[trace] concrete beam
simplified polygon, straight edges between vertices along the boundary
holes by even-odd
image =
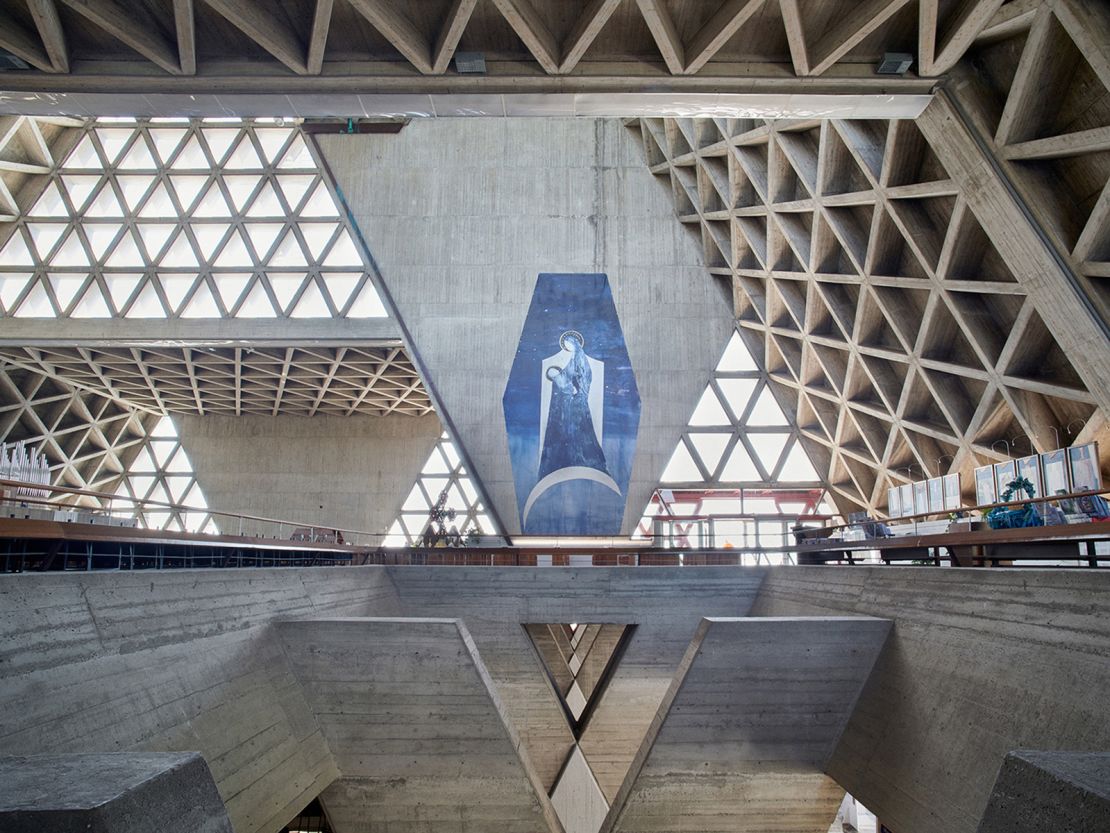
[[[308,526],[358,530],[384,535],[392,525],[443,430],[435,414],[424,416],[276,416],[174,416],[180,437],[209,505],[225,511],[300,522]],[[275,525],[245,521],[243,534],[275,535]],[[234,518],[215,519],[227,535],[240,533]]]
[[[321,75],[244,74],[242,63],[207,63],[203,75],[137,74],[135,62],[101,63],[95,73],[59,76],[36,72],[5,76],[0,87],[0,113],[33,115],[244,116],[347,118],[351,117],[536,116],[675,117],[696,115],[763,118],[914,118],[927,105],[936,85],[936,78],[875,76],[873,65],[835,65],[821,76],[797,78],[789,64],[715,63],[712,74],[664,76],[654,72],[628,73],[635,61],[581,62],[572,76],[538,74],[533,63],[488,61],[486,75],[382,75],[380,68],[354,63]]]
[[[239,346],[300,346],[350,344],[391,346],[400,343],[400,332],[395,321],[389,318],[347,319],[201,319],[192,320],[114,319],[33,319],[8,317],[0,333],[0,347],[45,345],[126,347],[130,346],[187,345]]]
[[[396,602],[387,572],[375,568],[157,571],[3,576],[0,584],[0,748],[11,755],[197,750],[205,757],[237,833],[269,833],[282,827],[339,775],[334,760],[288,665],[279,640],[268,625],[280,616],[312,616],[324,609],[332,615],[390,614]]]
[[[683,659],[601,828],[602,833],[650,830],[660,833],[695,830],[764,831],[814,831],[828,829],[844,792],[823,770],[887,637],[892,622],[869,617],[836,618],[708,618],[703,620]]]
[[[469,633],[459,620],[445,619],[356,618],[282,622],[278,626],[285,650],[317,721],[335,755],[341,778],[320,796],[335,833],[367,833],[387,827],[393,833],[421,833],[426,830],[525,833],[562,833],[550,801],[539,781]]]
[[[91,754],[0,757],[0,828],[7,833],[68,833],[79,830],[83,833],[234,833],[231,824],[205,759],[196,753],[141,753]]]

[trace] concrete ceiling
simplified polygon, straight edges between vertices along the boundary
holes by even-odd
[[[829,481],[837,503],[883,510],[888,486],[958,472],[968,493],[974,467],[1104,436],[1110,396],[1107,341],[1110,174],[1104,149],[1110,116],[1110,39],[1094,45],[1089,32],[1110,32],[1110,14],[1101,6],[1052,1],[973,44],[954,91],[939,96],[918,120],[761,121],[738,119],[638,119],[648,165],[670,191],[680,220],[702,243],[708,271],[731,283],[740,332],[788,415],[796,416],[809,457]],[[1047,105],[1042,84],[1054,90]]]
[[[738,0],[706,3],[683,0],[597,0],[589,3],[546,0],[419,0],[291,0],[275,7],[256,0],[145,0],[124,5],[117,0],[37,0],[6,4],[0,23],[0,45],[32,66],[28,72],[7,74],[0,86],[19,93],[49,93],[126,95],[137,113],[153,104],[144,94],[190,93],[196,114],[220,97],[266,93],[256,104],[277,115],[276,102],[309,108],[322,107],[320,95],[335,96],[326,104],[336,116],[363,113],[358,96],[427,94],[626,92],[791,93],[929,93],[935,78],[950,70],[980,31],[1001,28],[1026,11],[1026,3],[976,0],[955,4],[923,0],[871,0],[854,4],[849,15],[838,0]],[[910,53],[915,58],[914,75],[875,76],[875,63],[887,51]],[[483,53],[487,69],[483,75],[459,76],[452,61],[458,51]],[[112,100],[100,97],[101,112]]]
[[[310,347],[150,347],[86,348],[74,347],[0,348],[0,366],[6,364],[46,374],[64,383],[157,414],[241,414],[313,416],[317,414],[348,416],[355,414],[420,416],[432,412],[432,406],[418,374],[401,346],[354,346]]]

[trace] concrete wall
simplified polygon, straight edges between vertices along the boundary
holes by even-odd
[[[384,570],[322,568],[0,576],[0,748],[10,755],[199,750],[208,762],[237,833],[271,833],[289,820],[337,776],[336,764],[288,665],[278,637],[267,625],[279,616],[356,615],[393,610],[392,590]]]
[[[639,436],[623,527],[631,532],[657,482],[725,345],[732,324],[730,304],[705,274],[700,244],[676,221],[669,191],[648,172],[635,136],[615,120],[532,119],[416,120],[396,135],[319,136],[321,149],[350,205],[451,420],[508,533],[520,531],[501,402],[537,274],[541,272],[607,272],[642,400]]]
[[[335,833],[486,833],[548,833],[557,828],[553,807],[528,762],[469,634],[457,619],[347,618],[287,622],[277,626],[288,656],[336,760],[342,778],[323,792],[322,802]]]
[[[384,417],[364,416],[341,417],[175,416],[182,444],[189,456],[209,505],[216,509],[301,522],[311,525],[385,533],[397,518],[402,505],[442,431],[436,416],[414,417],[397,415]],[[244,531],[274,536],[276,527],[244,522]],[[236,527],[223,532],[238,533],[236,521],[226,520],[222,522]]]
[[[753,833],[826,830],[843,798],[843,790],[822,771],[890,630],[890,621],[870,617],[829,617],[821,618],[719,618],[703,620],[689,646],[606,819],[601,833],[683,833],[690,830]]]
[[[770,570],[751,615],[794,616],[856,613],[892,618],[896,624],[826,771],[897,833],[974,833],[987,805],[999,767],[1008,751],[1019,748],[1095,751],[1110,749],[1110,723],[1106,719],[1105,692],[1110,690],[1110,620],[1105,599],[1110,598],[1110,574],[1096,571],[801,567]]]
[[[522,623],[603,623],[638,625],[579,743],[608,800],[614,796],[703,616],[746,616],[764,575],[761,569],[715,568],[596,568],[511,569],[390,567],[399,602],[406,615],[462,618],[472,636],[545,788],[550,789],[575,740]]]
[[[975,833],[1004,755],[1017,748],[1110,750],[1110,726],[1105,719],[1105,692],[1110,689],[1110,574],[1093,571],[915,568],[479,568],[367,567],[269,570],[211,570],[0,576],[0,748],[10,755],[198,750],[208,761],[237,833],[272,833],[339,775],[337,765],[270,624],[279,619],[361,616],[431,616],[463,619],[544,789],[549,788],[574,740],[521,623],[592,622],[638,623],[638,628],[580,744],[608,799],[613,800],[702,617],[870,615],[895,620],[890,636],[825,771],[899,833]]]

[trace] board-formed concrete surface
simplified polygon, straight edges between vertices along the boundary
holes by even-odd
[[[152,752],[0,757],[0,829],[6,833],[233,833],[232,827],[206,762],[198,753],[156,753]]]
[[[158,571],[0,576],[0,749],[11,755],[193,750],[204,754],[237,833],[273,833],[337,778],[339,769],[273,629],[274,620],[331,617],[436,617],[461,619],[471,632],[506,712],[547,791],[574,740],[522,622],[612,622],[638,627],[583,737],[582,748],[609,802],[619,788],[702,617],[877,615],[896,624],[825,771],[900,833],[976,833],[1004,756],[1014,748],[1110,750],[1104,691],[1110,690],[1110,574],[1095,571],[916,568],[481,568],[357,567],[345,568]]]
[[[298,522],[311,526],[334,527],[385,534],[394,521],[443,430],[437,417],[379,416],[202,416],[175,416],[180,438],[209,505],[225,511]],[[244,521],[244,534],[276,535],[276,525]],[[214,518],[222,531],[235,534],[239,531],[237,520]]]
[[[976,833],[1004,757],[1014,749],[1110,750],[1110,722],[1106,718],[1106,692],[1110,690],[1110,572],[1090,570],[798,567],[769,570],[751,614],[756,616],[873,615],[895,619],[895,627],[828,766],[828,773],[896,833]]]
[[[469,629],[545,788],[549,791],[575,742],[566,718],[522,623],[567,622],[633,624],[637,626],[580,740],[580,746],[607,800],[612,800],[703,616],[746,616],[763,579],[763,570],[722,567],[580,568],[516,569],[399,567],[390,569],[404,615],[461,618]]]
[[[976,833],[1043,833],[1047,831],[1086,833],[1110,830],[1110,752],[1075,752],[1018,750],[1007,755],[1001,767],[984,816]]]
[[[514,833],[562,833],[552,805],[528,761],[468,632],[457,619],[352,618],[283,622],[278,626],[286,653],[332,751],[341,776],[320,797],[335,833],[464,833],[471,831]]]
[[[279,616],[391,614],[395,600],[387,571],[374,568],[288,568],[44,574],[0,576],[0,749],[11,755],[193,750],[204,754],[237,833],[272,833],[292,818],[337,776],[335,763],[269,624]]]
[[[637,524],[734,328],[731,293],[705,278],[702,242],[676,221],[670,191],[646,169],[638,136],[614,120],[537,118],[416,120],[394,135],[320,135],[316,138],[375,259],[444,408],[491,499],[509,535],[520,531],[501,402],[537,276],[541,273],[607,273],[642,402],[639,436],[622,527],[626,534]]]
[[[814,618],[715,618],[702,621],[601,829],[605,833],[696,831],[703,833],[825,833],[843,797],[843,789],[822,772],[891,628],[891,621],[868,617]]]

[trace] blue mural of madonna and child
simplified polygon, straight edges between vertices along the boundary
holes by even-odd
[[[529,534],[598,535],[619,534],[626,501],[640,417],[640,398],[606,274],[539,274],[503,399],[503,406],[522,533]]]

